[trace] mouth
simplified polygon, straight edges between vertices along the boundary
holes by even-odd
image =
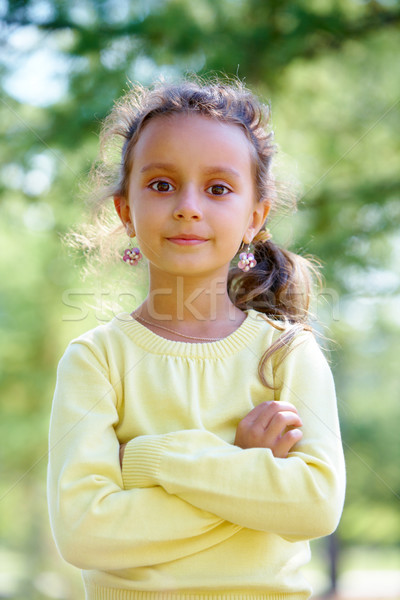
[[[181,245],[197,245],[203,243],[207,241],[207,238],[202,237],[192,234],[183,234],[183,233],[176,236],[167,238],[170,242]]]

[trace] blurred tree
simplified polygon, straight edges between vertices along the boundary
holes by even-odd
[[[278,177],[284,181],[302,180],[301,211],[294,221],[281,214],[271,223],[275,237],[283,243],[322,258],[326,283],[318,310],[323,321],[328,323],[340,349],[331,355],[338,388],[349,475],[347,504],[339,532],[341,545],[359,543],[400,545],[398,464],[400,459],[395,424],[399,416],[397,364],[400,322],[399,261],[400,184],[397,161],[399,153],[399,6],[395,2],[327,0],[274,1],[254,0],[133,0],[71,0],[14,0],[0,5],[2,46],[0,74],[4,92],[0,104],[0,118],[4,143],[0,147],[0,233],[2,294],[0,298],[0,379],[3,402],[0,425],[8,471],[0,484],[1,524],[9,533],[11,550],[25,547],[31,556],[38,536],[35,524],[20,513],[26,497],[36,492],[35,469],[43,475],[49,412],[56,363],[69,338],[97,324],[98,312],[81,318],[61,300],[65,291],[79,287],[79,263],[75,274],[60,248],[59,236],[82,218],[78,187],[96,154],[99,122],[109,111],[114,100],[128,87],[128,79],[149,83],[159,75],[172,79],[187,71],[236,73],[273,105],[273,125],[279,145]],[[33,581],[39,560],[26,569],[26,581]],[[43,597],[27,583],[23,598]],[[64,592],[64,597],[76,597],[75,592]]]

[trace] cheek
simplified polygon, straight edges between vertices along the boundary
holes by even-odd
[[[231,227],[228,221],[220,238],[221,249],[224,248],[224,251],[232,255],[232,259],[237,252],[243,240],[246,229],[245,228],[246,222],[244,219],[240,224],[236,222],[231,224]]]
[[[136,209],[132,214],[132,218],[136,234],[136,238],[138,245],[141,249],[146,257],[146,258],[151,259],[153,251],[157,252],[160,245],[160,238],[162,237],[165,226],[163,229],[163,221],[159,211],[152,210],[148,207],[141,207]]]
[[[146,204],[137,199],[135,200],[131,200],[130,204],[130,208],[132,220],[137,228],[142,228],[145,223],[147,228],[148,222],[152,223],[151,214],[153,212],[153,218],[155,215],[155,211],[152,211],[146,205]]]

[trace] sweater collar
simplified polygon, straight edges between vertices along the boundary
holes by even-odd
[[[228,336],[217,341],[211,342],[201,342],[197,343],[182,341],[177,341],[169,340],[155,333],[141,323],[132,318],[131,314],[124,312],[117,315],[113,318],[113,323],[140,346],[144,349],[154,354],[170,355],[175,356],[199,358],[221,358],[234,354],[247,346],[258,334],[262,325],[266,326],[265,315],[252,309],[246,310],[247,316],[241,325],[232,333]]]

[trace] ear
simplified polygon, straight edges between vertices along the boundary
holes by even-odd
[[[263,225],[269,213],[270,209],[270,204],[266,201],[261,201],[257,203],[252,212],[250,217],[248,226],[243,236],[243,240],[245,244],[250,244]]]
[[[129,204],[127,200],[124,196],[114,195],[114,205],[117,213],[122,223],[125,227],[129,224],[130,228],[133,229],[133,224],[132,226]]]

